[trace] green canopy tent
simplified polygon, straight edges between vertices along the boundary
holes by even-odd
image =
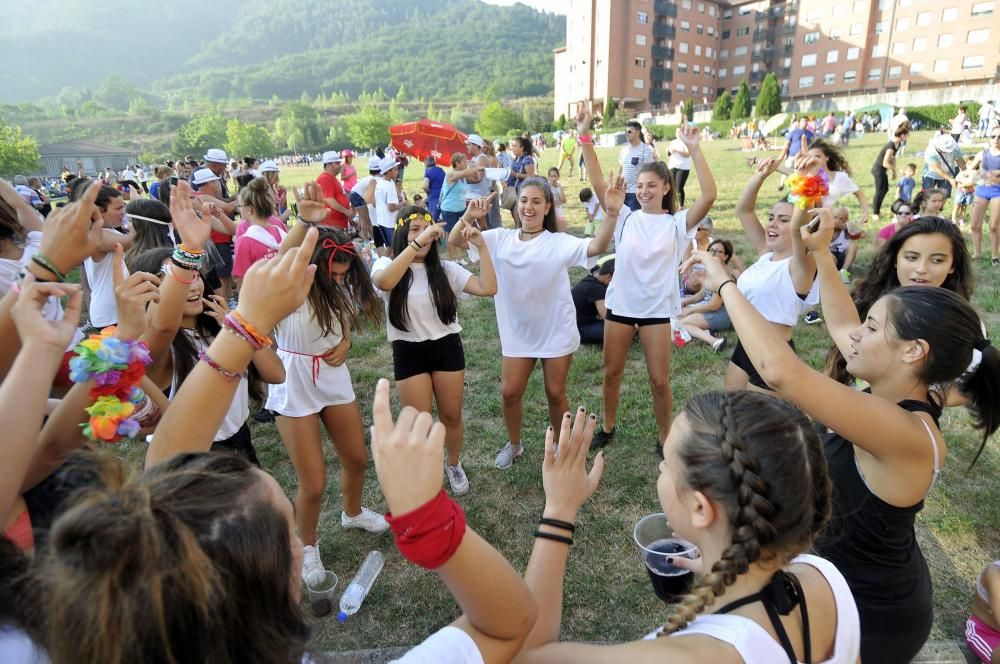
[[[866,106],[860,108],[854,109],[855,118],[857,119],[866,112],[870,114],[877,113],[880,117],[881,126],[885,127],[895,112],[895,107],[889,104],[883,103],[877,103]]]

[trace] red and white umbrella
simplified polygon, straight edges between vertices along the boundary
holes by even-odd
[[[450,124],[424,119],[412,122],[403,123],[389,127],[391,139],[390,144],[398,151],[421,160],[432,156],[440,166],[449,167],[451,158],[454,153],[465,154],[467,135]]]

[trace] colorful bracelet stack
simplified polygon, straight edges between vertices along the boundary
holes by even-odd
[[[805,210],[820,206],[823,197],[829,193],[829,177],[825,169],[821,169],[814,175],[803,175],[795,172],[786,179],[790,189],[790,193],[787,200],[800,209]]]
[[[247,376],[247,371],[237,372],[227,370],[220,365],[205,352],[203,350],[198,357],[199,361],[206,363],[211,368],[228,380],[231,381],[239,381]]]
[[[224,323],[225,329],[243,339],[253,347],[255,351],[272,346],[273,342],[268,336],[262,335],[237,312],[232,310],[225,318]]]
[[[142,427],[134,414],[146,395],[137,387],[145,375],[146,367],[151,361],[148,347],[144,342],[123,340],[113,337],[116,328],[109,327],[81,342],[75,349],[76,356],[69,361],[70,379],[76,383],[94,381],[95,385],[90,391],[90,396],[95,402],[85,410],[90,417],[88,421],[82,425],[84,433],[89,439],[113,443],[124,437],[135,437]]]
[[[200,268],[205,251],[186,248],[183,244],[179,244],[174,247],[174,252],[171,259],[174,264],[183,269],[192,270],[196,271]]]

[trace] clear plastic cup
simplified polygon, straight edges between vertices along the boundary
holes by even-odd
[[[331,571],[327,570],[324,574],[322,581],[314,584],[306,583],[311,609],[314,616],[319,617],[323,617],[331,613],[335,604],[335,593],[339,580],[336,574]]]
[[[858,221],[849,221],[846,226],[847,235],[850,239],[855,240],[860,239],[863,233],[864,228],[862,223]]]
[[[682,557],[693,559],[698,556],[698,549],[694,544],[675,535],[671,529],[664,513],[655,513],[646,516],[639,520],[634,527],[633,536],[643,561],[657,597],[665,602],[672,603],[677,601],[689,591],[694,582],[694,574],[688,570],[676,566],[666,561],[671,558]]]

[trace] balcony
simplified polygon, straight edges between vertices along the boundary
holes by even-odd
[[[758,51],[753,51],[751,58],[752,62],[761,62],[768,58],[763,50]]]
[[[764,78],[765,72],[761,70],[751,72],[750,78],[751,82],[759,82]]]
[[[794,49],[794,45],[792,44],[786,44],[784,47],[784,54],[786,55],[790,55],[793,53]]]
[[[673,69],[657,68],[653,68],[650,75],[651,79],[658,82],[671,82],[673,78]]]
[[[650,90],[649,97],[650,104],[669,104],[672,100],[672,90],[668,89],[657,89],[655,88]]]
[[[671,47],[670,48],[661,46],[652,46],[651,54],[654,59],[673,60],[675,53],[675,49]]]
[[[653,23],[653,36],[659,38],[667,38],[672,39],[676,37],[676,26],[657,23]]]
[[[654,4],[654,11],[657,16],[677,17],[678,13],[677,3],[671,2],[667,0],[656,0]]]

